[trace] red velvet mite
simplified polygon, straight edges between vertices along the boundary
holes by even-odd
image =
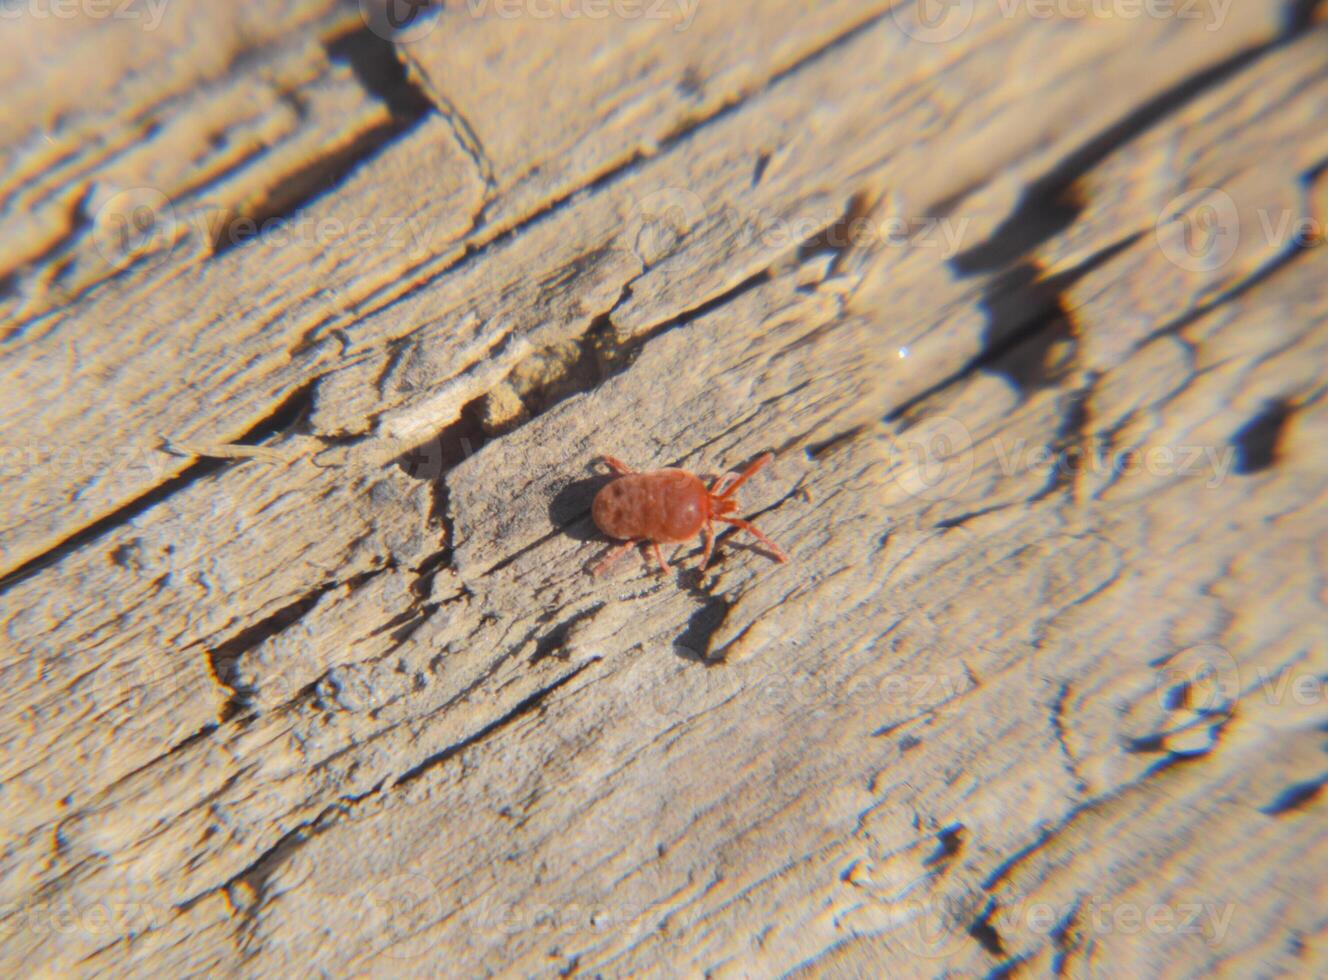
[[[636,542],[649,542],[661,569],[666,572],[668,567],[659,548],[661,543],[682,543],[703,533],[705,542],[701,568],[705,569],[711,557],[714,540],[713,521],[717,520],[734,525],[753,534],[781,563],[789,560],[779,547],[751,523],[740,518],[723,516],[737,510],[738,504],[733,495],[744,482],[773,459],[773,453],[767,453],[756,460],[731,483],[720,489],[727,474],[717,477],[709,490],[698,477],[682,469],[670,468],[638,473],[610,455],[601,458],[620,476],[600,490],[593,501],[592,516],[599,529],[611,538],[622,539],[591,571],[597,576]]]

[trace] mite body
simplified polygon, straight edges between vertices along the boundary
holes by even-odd
[[[709,489],[696,475],[674,468],[637,473],[612,456],[602,458],[620,476],[599,491],[592,504],[592,516],[597,526],[608,536],[623,541],[593,567],[593,574],[599,575],[616,559],[638,542],[649,542],[661,570],[668,571],[659,545],[685,542],[701,534],[705,540],[701,569],[706,567],[712,554],[714,539],[713,521],[719,520],[754,534],[781,563],[788,560],[780,548],[747,520],[727,516],[739,506],[733,496],[739,486],[774,457],[768,453],[756,460],[732,482],[722,487],[725,476],[718,477]]]

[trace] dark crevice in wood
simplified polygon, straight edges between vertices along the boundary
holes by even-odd
[[[1121,743],[1125,751],[1131,754],[1154,754],[1166,752],[1166,733],[1155,732],[1142,736],[1124,738]]]
[[[239,684],[235,675],[238,662],[245,653],[299,621],[313,609],[321,598],[336,585],[328,583],[324,585],[241,631],[231,638],[205,651],[211,675],[218,684],[232,693],[220,717],[223,722],[235,716],[251,702],[255,690]]]
[[[74,533],[49,549],[14,568],[0,580],[0,595],[77,550],[102,538],[177,492],[221,470],[233,461],[225,460],[201,459],[187,466],[178,474]]]
[[[344,582],[325,583],[219,644],[206,649],[210,673],[217,683],[231,692],[231,696],[223,710],[220,721],[224,722],[249,709],[256,691],[252,686],[240,684],[237,675],[237,665],[245,654],[298,622],[314,609],[325,595],[345,585],[354,590],[388,569],[391,564],[385,564]]]
[[[445,547],[425,558],[415,570],[415,578],[410,587],[413,594],[422,601],[433,595],[433,584],[436,579],[438,572],[450,566],[452,551],[450,544],[445,543]],[[469,590],[463,587],[460,594],[449,598],[448,602],[470,596]],[[442,503],[444,508],[440,513],[445,513],[446,502],[445,498]]]
[[[428,95],[412,81],[392,42],[366,26],[327,41],[323,44],[331,61],[348,65],[362,86],[385,104],[399,125],[404,129],[435,109]]]
[[[1075,758],[1068,745],[1065,721],[1065,708],[1071,689],[1070,681],[1063,681],[1059,686],[1052,704],[1049,718],[1054,735],[1064,760],[1064,765],[1067,772],[1075,781],[1077,792],[1084,793],[1089,787],[1078,771]]]
[[[1068,959],[1071,954],[1078,951],[1080,944],[1077,935],[1078,917],[1080,913],[1080,904],[1077,899],[1067,914],[1055,926],[1050,933],[1053,950],[1053,972],[1056,977],[1066,976],[1068,972]]]
[[[1282,46],[1311,26],[1311,10],[1317,4],[1292,1],[1288,6],[1287,27],[1278,37],[1248,50],[1241,51],[1199,71],[1162,92],[1098,134],[1054,165],[1044,176],[1030,183],[1013,211],[986,241],[960,253],[950,262],[961,276],[998,271],[1020,260],[1042,244],[1069,228],[1079,217],[1085,207],[1079,182],[1112,154],[1210,90],[1223,83],[1275,49]]]
[[[490,251],[507,243],[544,221],[551,220],[563,210],[633,174],[641,163],[668,152],[691,136],[734,113],[765,91],[851,42],[891,15],[887,10],[872,15],[827,41],[795,62],[706,116],[687,120],[656,143],[656,149],[649,153],[638,150],[585,183],[569,188],[511,226],[482,241],[467,243],[463,254],[413,286],[411,293],[425,289],[444,276],[455,274]],[[288,351],[292,357],[320,342],[323,323],[310,326]],[[409,292],[390,297],[381,307],[355,311],[359,317],[377,314],[405,298]],[[486,224],[487,205],[473,221],[472,234],[481,231]]]
[[[1097,375],[1090,372],[1084,384],[1064,393],[1061,399],[1061,419],[1049,447],[1055,463],[1043,488],[1028,498],[1027,504],[1034,504],[1058,492],[1073,488],[1080,475],[1093,457],[1093,423],[1089,406],[1092,393],[1097,381]]]
[[[219,729],[219,722],[204,724],[199,730],[188,736],[153,758],[118,777],[98,792],[104,796],[109,796],[111,792],[131,779],[173,757],[209,737]]]
[[[775,88],[781,83],[804,69],[828,58],[860,37],[891,16],[891,11],[885,10],[867,16],[863,20],[824,42],[818,47],[804,54],[795,61],[744,91],[734,95],[707,115],[686,118],[669,133],[658,141],[659,153],[666,152],[704,127],[712,125],[738,111],[755,98]]]
[[[723,596],[714,596],[701,593],[702,603],[689,617],[686,629],[676,637],[673,645],[676,653],[684,659],[703,662],[711,662],[715,659],[711,647],[713,637],[725,620],[733,604]]]
[[[403,645],[426,623],[442,608],[443,602],[434,602],[422,603],[411,618],[406,622],[400,625],[390,635],[391,645],[384,654],[387,655],[393,653]]]
[[[397,122],[390,122],[363,132],[349,144],[287,175],[268,190],[259,206],[247,211],[227,214],[212,227],[211,249],[213,257],[219,257],[236,248],[267,235],[278,233],[285,221],[326,193],[332,190],[357,168],[372,159],[383,146],[401,131]]]
[[[972,520],[1007,509],[1013,505],[1007,504],[997,504],[965,512],[936,522],[933,527],[938,530],[950,530],[961,527]]]
[[[807,444],[805,451],[808,460],[819,462],[841,447],[863,434],[868,428],[864,425],[857,425],[821,440]]]
[[[260,205],[245,212],[227,214],[212,230],[212,250],[215,257],[264,235],[337,186],[355,170],[374,159],[386,146],[416,125],[434,106],[408,78],[392,43],[365,27],[324,42],[330,60],[347,65],[365,90],[385,104],[391,119],[358,135],[352,142],[306,164],[268,189]]]
[[[763,178],[765,173],[772,158],[771,153],[764,151],[758,154],[753,170],[751,181],[751,186],[754,188],[758,186]]]
[[[1292,414],[1292,407],[1288,400],[1279,398],[1267,401],[1258,413],[1233,434],[1231,441],[1236,451],[1236,456],[1233,471],[1241,475],[1250,475],[1272,467],[1278,459],[1278,445],[1286,425]]]
[[[536,647],[528,661],[533,665],[548,657],[556,657],[563,658],[567,657],[566,643],[571,630],[578,624],[594,617],[604,606],[604,602],[599,602],[586,609],[576,613],[558,623],[549,631],[537,640]]]
[[[479,577],[489,576],[497,573],[510,566],[524,556],[543,546],[563,532],[559,527],[542,535],[530,543],[518,549],[486,569],[479,573]]]
[[[231,901],[233,906],[243,910],[249,920],[253,921],[266,896],[266,885],[275,869],[321,831],[334,813],[346,811],[347,799],[324,808],[316,817],[300,823],[285,833],[272,845],[264,850],[247,866],[222,884],[186,899],[175,906],[178,911],[187,912],[209,896],[223,890],[230,892],[238,885],[244,885],[254,897],[252,901]],[[367,795],[381,788],[381,784],[363,795]]]
[[[982,340],[984,353],[980,366],[1003,377],[1018,392],[1024,393],[1054,385],[1064,373],[1059,368],[1064,359],[1056,355],[1075,343],[1075,328],[1071,314],[1063,297],[1063,285],[1051,279],[1044,278],[1038,265],[1030,262],[1018,265],[995,280],[985,292],[982,303],[988,322]]]
[[[0,579],[0,595],[77,550],[104,537],[176,493],[243,460],[201,458],[188,465],[177,474],[67,537],[44,552],[15,567]],[[233,442],[239,445],[255,445],[291,429],[305,416],[312,402],[313,391],[319,379],[315,378],[292,392],[266,416],[259,420]]]
[[[1286,12],[1284,20],[1286,35],[1294,36],[1315,26],[1319,13],[1319,9],[1325,5],[1325,0],[1287,0]]]
[[[393,463],[411,479],[427,481],[430,485],[431,495],[429,522],[443,527],[443,546],[422,563],[414,589],[421,598],[439,570],[451,568],[455,544],[455,523],[449,511],[451,493],[445,477],[451,470],[484,446],[487,437],[481,422],[483,395],[464,404],[456,421],[444,428],[435,436],[397,458]]]
[[[606,381],[631,367],[649,342],[672,330],[686,325],[733,302],[749,291],[772,279],[771,269],[764,269],[729,289],[625,339],[620,339],[612,315],[631,298],[631,283],[626,284],[611,309],[593,318],[579,341],[580,353],[557,374],[521,396],[525,410],[518,424],[495,430],[495,434],[504,434],[537,418],[571,397],[595,390]]]
[[[963,847],[966,829],[962,823],[956,822],[941,829],[937,835],[938,846],[934,852],[923,859],[923,865],[929,867],[948,863],[954,856],[960,853]]]
[[[631,366],[650,341],[725,306],[770,279],[772,272],[766,268],[717,296],[658,323],[620,343],[611,319],[614,311],[630,296],[630,285],[624,287],[613,309],[594,317],[580,341],[581,353],[564,372],[528,394],[527,409],[519,424],[527,424],[573,396],[594,390]],[[402,456],[397,462],[411,477],[436,480],[433,512],[447,528],[450,543],[456,517],[450,513],[446,475],[472,451],[471,437],[477,449],[487,435],[482,420],[487,392],[465,404],[459,419],[424,446]],[[481,574],[495,574],[558,534],[579,515],[555,522],[555,530],[500,560]],[[443,564],[451,567],[451,545]],[[517,426],[500,430],[499,435],[514,431]]]
[[[310,380],[295,389],[267,416],[234,442],[238,445],[258,445],[276,437],[298,431],[312,409],[315,390],[322,376]]]
[[[884,418],[887,423],[906,419],[915,408],[979,369],[1003,376],[1016,391],[1026,395],[1030,390],[1058,385],[1073,364],[1078,330],[1063,294],[1073,285],[1133,245],[1143,233],[1135,233],[1102,249],[1076,266],[1046,278],[1038,262],[1026,261],[991,279],[980,302],[988,318],[981,351],[957,370],[890,411]]]
[[[1316,246],[1300,242],[1294,242],[1291,246],[1257,270],[1211,300],[1197,307],[1175,320],[1161,326],[1154,330],[1134,346],[1137,350],[1160,338],[1178,336],[1185,328],[1209,315],[1219,308],[1235,301],[1271,279],[1311,252]]]
[[[862,239],[865,220],[876,202],[864,191],[858,191],[851,195],[841,216],[829,225],[799,245],[796,254],[798,263],[804,263],[817,256],[824,255],[834,256],[827,277],[833,277],[838,271],[838,264],[842,257],[851,247]]]
[[[593,318],[584,334],[577,341],[577,355],[560,363],[551,350],[541,350],[530,356],[547,361],[542,378],[535,384],[526,387],[518,381],[529,360],[522,360],[502,382],[510,385],[521,403],[520,411],[504,419],[493,416],[489,402],[491,391],[475,401],[481,411],[484,433],[495,437],[507,434],[574,395],[593,390],[619,369],[621,360],[632,356],[632,352],[618,342],[609,314],[605,313]]]
[[[683,326],[733,302],[748,292],[773,279],[773,271],[769,267],[754,274],[727,290],[670,318],[657,323],[628,341],[620,350],[626,353],[612,373],[617,374],[628,367],[648,341],[652,340],[671,330]]]
[[[67,253],[62,260],[58,258],[92,226],[93,218],[88,209],[91,192],[90,187],[71,209],[68,226],[38,252],[23,259],[18,265],[6,270],[0,276],[0,301],[17,291],[19,275],[44,264],[62,261],[62,268],[48,272],[48,283],[61,282],[71,261]],[[32,320],[21,320],[0,335],[0,342],[19,336]]]
[[[540,688],[519,702],[515,707],[469,736],[433,754],[392,782],[394,788],[412,782],[470,747],[527,715],[544,711],[544,701],[555,692],[570,682],[590,665],[591,661],[582,664],[552,683]]]
[[[1291,785],[1278,794],[1261,812],[1270,816],[1279,816],[1305,808],[1318,797],[1322,789],[1328,782],[1328,774],[1315,779]]]
[[[978,941],[987,952],[994,957],[1003,958],[1006,954],[1001,938],[990,921],[996,910],[997,906],[995,900],[989,900],[981,914],[969,927],[968,931],[971,936]]]

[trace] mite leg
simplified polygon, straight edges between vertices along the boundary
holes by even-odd
[[[612,456],[605,455],[600,457],[608,466],[620,475],[631,475],[634,471],[623,462]]]
[[[658,543],[656,542],[651,542],[654,554],[662,572],[667,575],[669,567],[664,559]]]
[[[768,548],[778,559],[782,563],[788,563],[788,558],[780,548],[754,525],[745,520],[727,517],[718,517],[717,519],[736,526],[752,534]]]
[[[629,549],[633,546],[634,542],[630,540],[615,546],[598,562],[591,569],[592,575],[598,576],[604,572],[610,565],[618,559]]]
[[[733,483],[727,485],[720,496],[722,499],[731,497],[742,484],[774,458],[773,453],[767,452],[757,459],[741,473]]]
[[[714,533],[712,523],[708,521],[702,531],[704,539],[704,550],[700,570],[703,570],[707,567],[712,555],[714,540]]]

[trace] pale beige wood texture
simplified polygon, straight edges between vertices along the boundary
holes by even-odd
[[[12,974],[779,976],[1314,975],[1326,969],[1324,800],[1328,659],[1327,389],[1328,27],[1317,4],[1178,5],[1171,16],[1040,15],[1042,4],[949,4],[938,23],[913,3],[641,2],[639,16],[535,17],[544,4],[448,3],[396,39],[374,33],[353,3],[173,3],[157,24],[83,16],[4,21],[6,101],[0,140],[0,967]],[[742,489],[743,510],[794,557],[780,567],[742,535],[724,537],[706,575],[686,547],[664,577],[633,553],[601,579],[585,571],[607,546],[588,520],[598,454],[716,474],[768,450],[778,458]]]

